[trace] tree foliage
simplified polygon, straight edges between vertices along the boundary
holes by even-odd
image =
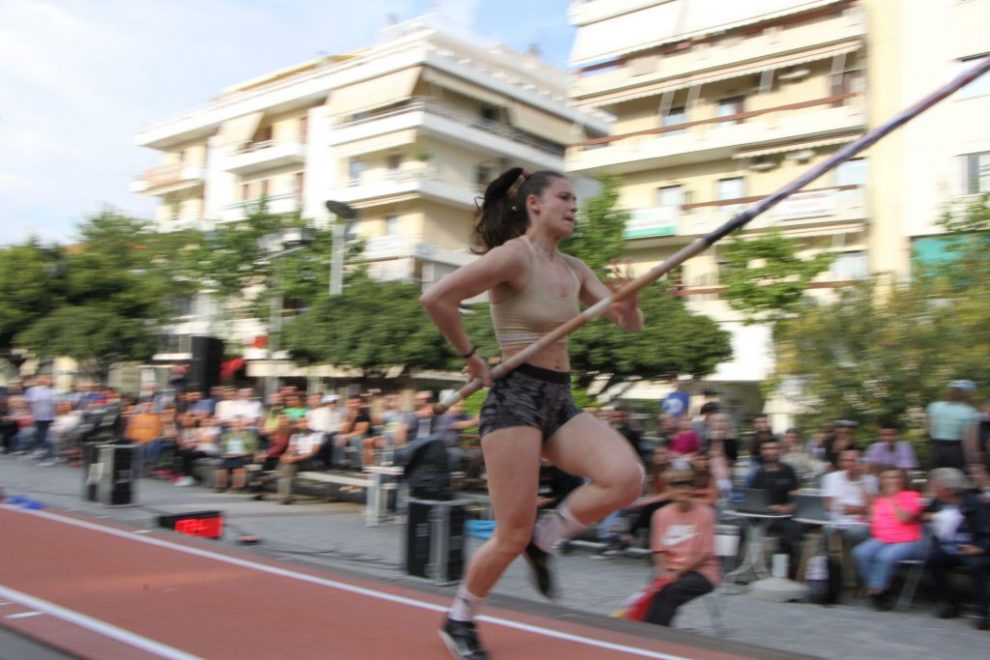
[[[15,346],[15,337],[54,309],[64,297],[64,281],[61,265],[65,252],[59,247],[46,247],[32,239],[22,245],[13,245],[0,248],[0,354],[6,359],[17,362],[12,351]]]
[[[773,323],[791,315],[797,310],[809,285],[816,276],[828,268],[835,258],[831,253],[821,252],[805,260],[798,255],[796,241],[785,238],[777,229],[754,237],[737,237],[720,247],[720,254],[728,264],[720,274],[720,281],[726,288],[724,295],[729,305],[744,315],[746,323],[768,322]]]
[[[47,302],[29,323],[19,328],[13,341],[42,358],[69,356],[79,361],[81,370],[96,379],[105,380],[111,365],[117,361],[146,359],[154,353],[157,325],[168,317],[168,299],[189,289],[190,282],[175,278],[177,269],[175,256],[179,237],[152,232],[147,223],[107,210],[85,221],[79,228],[80,242],[68,248],[51,250],[51,259],[41,270],[46,276],[33,283],[24,283],[28,296],[47,297]],[[12,268],[5,257],[1,268]],[[23,250],[33,249],[29,243]]]
[[[857,420],[869,426],[888,418],[910,424],[915,412],[942,395],[950,379],[969,378],[986,388],[985,364],[990,363],[990,266],[985,246],[990,234],[985,201],[962,211],[947,227],[965,231],[948,235],[957,238],[955,258],[933,267],[914,264],[911,281],[878,290],[878,282],[868,281],[841,290],[835,303],[821,306],[806,302],[777,338],[778,363],[774,380],[793,378],[802,383],[811,422],[842,417]]]

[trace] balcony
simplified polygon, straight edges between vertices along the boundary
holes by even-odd
[[[297,195],[293,193],[277,195],[264,198],[268,212],[275,214],[293,213],[301,211],[301,201]],[[258,198],[228,205],[221,212],[221,222],[228,222],[242,220],[256,207],[262,202],[262,198]]]
[[[205,169],[200,165],[175,164],[162,166],[150,169],[133,181],[130,186],[131,192],[153,195],[163,195],[184,190],[194,189],[203,185],[205,181]]]
[[[830,97],[680,124],[585,141],[572,146],[568,151],[567,171],[588,174],[606,170],[621,174],[722,159],[732,157],[737,151],[788,142],[822,139],[862,131],[866,126],[867,118],[862,98],[850,93]]]
[[[689,49],[672,50],[661,55],[632,55],[626,63],[614,69],[585,73],[571,84],[571,97],[600,106],[603,102],[614,103],[639,96],[646,88],[681,89],[697,84],[746,75],[759,75],[762,71],[782,68],[828,58],[852,50],[858,50],[866,33],[865,11],[856,9],[799,24],[765,29],[751,36],[725,38],[697,43]],[[611,46],[621,45],[621,35]]]
[[[539,139],[503,123],[490,121],[477,115],[454,108],[433,99],[418,98],[398,108],[339,124],[330,135],[330,145],[350,144],[348,155],[352,156],[392,149],[403,144],[410,145],[415,142],[417,130],[459,145],[473,145],[485,151],[493,151],[526,162],[531,162],[541,167],[560,169],[563,152],[560,146]],[[403,131],[409,131],[396,143],[379,139],[385,135],[397,134]],[[369,139],[367,150],[362,152],[358,143]]]
[[[816,233],[823,230],[828,231],[840,224],[861,224],[868,220],[865,191],[861,186],[838,186],[830,188],[816,189],[797,192],[756,218],[747,225],[747,229],[761,229],[774,227],[783,231],[798,230],[804,233]],[[761,200],[762,196],[685,205],[676,222],[678,236],[692,237],[706,234],[717,228],[750,205]]]
[[[302,165],[305,161],[306,146],[304,142],[296,141],[264,141],[247,144],[232,151],[228,157],[226,169],[231,172],[238,175],[246,175],[292,165]]]
[[[372,171],[350,181],[347,187],[332,189],[327,192],[327,197],[354,205],[360,208],[366,208],[424,197],[471,209],[475,209],[475,199],[479,193],[474,186],[464,181],[454,181],[440,176],[436,169],[430,166],[423,166],[405,170],[390,171],[376,176]]]

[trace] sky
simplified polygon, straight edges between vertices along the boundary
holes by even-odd
[[[0,135],[0,245],[19,243],[34,235],[44,242],[72,242],[77,225],[108,206],[139,217],[151,217],[155,199],[128,192],[130,183],[139,173],[161,162],[160,153],[134,145],[134,135],[140,129],[206,103],[226,87],[325,54],[341,53],[375,43],[389,19],[406,20],[433,11],[481,36],[524,51],[531,44],[538,45],[546,61],[565,68],[574,31],[566,18],[570,0],[364,0],[356,4],[327,0],[0,0]]]

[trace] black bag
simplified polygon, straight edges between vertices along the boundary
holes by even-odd
[[[404,477],[408,481],[411,497],[426,500],[451,500],[452,492],[446,445],[441,435],[431,435],[424,438],[417,439],[397,452],[398,461],[404,465]]]
[[[806,583],[808,590],[808,600],[813,603],[825,605],[835,604],[839,601],[842,585],[841,563],[826,553],[822,552],[816,555],[809,561],[806,573]]]

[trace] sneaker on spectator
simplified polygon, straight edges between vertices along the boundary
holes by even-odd
[[[53,467],[59,463],[54,459],[47,459],[39,462],[39,467]]]
[[[177,479],[174,483],[175,486],[180,487],[187,487],[195,485],[195,479],[190,476],[185,476]]]
[[[600,555],[607,556],[617,556],[622,555],[629,545],[628,543],[620,539],[616,538],[609,541],[608,542],[605,547],[598,551]]]

